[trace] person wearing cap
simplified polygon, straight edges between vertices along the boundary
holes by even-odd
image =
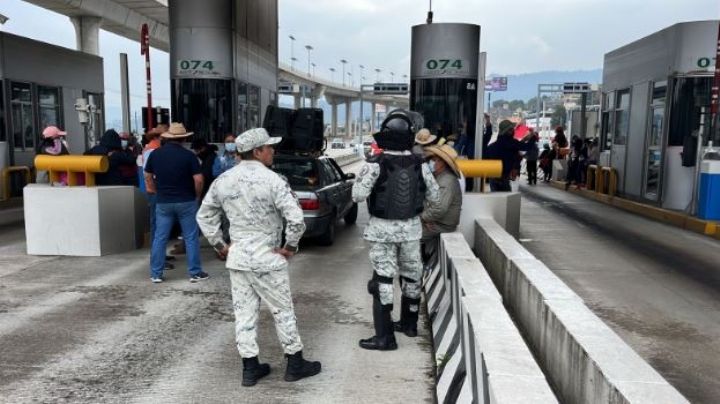
[[[462,201],[462,192],[460,182],[461,174],[456,162],[458,155],[454,148],[446,144],[439,146],[431,146],[425,149],[425,153],[428,159],[428,164],[434,175],[439,187],[439,200],[436,205],[426,207],[421,216],[423,230],[421,242],[423,249],[423,259],[426,271],[434,269],[437,264],[437,256],[440,234],[455,231],[459,223]]]
[[[427,204],[436,204],[438,200],[438,185],[430,169],[423,159],[411,152],[416,134],[423,126],[423,119],[419,112],[396,110],[388,115],[382,123],[380,131],[373,136],[383,151],[380,155],[368,159],[360,172],[352,190],[352,198],[357,203],[367,200],[370,218],[362,237],[370,243],[369,255],[374,274],[366,286],[373,299],[373,315],[375,335],[359,341],[360,348],[372,350],[396,350],[397,346],[391,314],[393,309],[394,277],[399,274],[401,281],[401,323],[405,326],[403,330],[408,336],[417,336],[417,322],[420,304],[422,265],[420,245],[422,230],[420,216]]]
[[[274,146],[282,140],[278,137],[270,137],[264,128],[255,128],[242,133],[235,141],[241,161],[233,168],[221,174],[211,186],[197,214],[197,221],[203,233],[218,253],[226,257],[226,266],[229,271],[234,312],[236,321],[236,345],[243,362],[242,386],[251,386],[271,371],[269,366],[258,361],[259,349],[257,342],[257,322],[261,300],[268,305],[273,315],[278,336],[288,361],[285,376],[285,381],[293,381],[318,374],[321,370],[321,364],[303,359],[303,346],[299,334],[292,300],[288,270],[288,260],[297,252],[300,239],[305,230],[303,212],[288,183],[269,168],[273,164]],[[230,225],[229,233],[231,242],[226,244],[221,227],[221,218],[223,214],[229,219]],[[285,244],[281,244],[284,228]]]
[[[510,182],[513,178],[511,173],[515,166],[519,158],[520,151],[528,151],[531,145],[521,142],[514,138],[515,125],[510,120],[504,120],[498,125],[499,130],[497,140],[488,147],[487,154],[483,154],[483,158],[502,160],[502,174],[501,178],[490,179],[490,187],[492,192],[511,192],[511,187]]]
[[[424,128],[419,130],[415,136],[415,144],[412,148],[412,153],[422,158],[425,158],[424,149],[425,148],[437,142],[437,136],[431,134],[430,130]]]
[[[42,138],[37,151],[37,155],[50,155],[54,156],[70,154],[65,140],[66,132],[61,130],[55,126],[47,126],[42,133]],[[36,183],[49,183],[49,175],[47,171],[43,170],[38,170],[36,174]],[[67,185],[67,173],[60,174],[59,182],[64,185]]]
[[[145,179],[148,194],[156,194],[156,227],[151,249],[150,271],[152,283],[164,282],[163,271],[165,264],[167,243],[173,224],[177,220],[180,224],[186,249],[186,257],[190,282],[198,282],[206,279],[210,276],[202,270],[200,257],[199,230],[195,218],[203,186],[203,178],[199,162],[193,152],[183,147],[182,142],[194,133],[187,131],[182,123],[171,123],[167,131],[160,136],[167,141],[164,145],[151,153],[145,165]]]

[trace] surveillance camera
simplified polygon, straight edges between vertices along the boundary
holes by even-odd
[[[7,17],[4,15],[0,14],[0,25],[5,24],[9,19],[9,17]]]

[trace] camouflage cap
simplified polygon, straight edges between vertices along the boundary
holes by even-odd
[[[280,142],[283,138],[279,137],[270,137],[267,131],[263,128],[254,128],[246,131],[239,135],[235,141],[239,153],[247,152],[265,145],[274,145]]]

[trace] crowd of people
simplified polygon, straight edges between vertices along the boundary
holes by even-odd
[[[238,350],[243,362],[243,386],[252,386],[271,371],[269,365],[260,362],[257,340],[257,322],[261,300],[270,307],[287,361],[285,381],[293,381],[319,374],[321,362],[305,360],[293,305],[288,272],[289,259],[297,252],[305,227],[303,212],[286,179],[271,170],[275,145],[282,139],[269,136],[265,129],[255,127],[237,136],[228,133],[224,140],[223,151],[201,139],[194,139],[187,148],[184,144],[193,134],[180,122],[149,129],[140,143],[132,136],[109,129],[94,147],[84,154],[108,156],[109,170],[97,178],[98,185],[128,185],[140,187],[147,194],[150,217],[150,281],[162,284],[165,270],[174,269],[167,254],[167,242],[180,234],[190,282],[200,282],[210,277],[203,269],[200,254],[200,237],[202,232],[229,271]],[[422,115],[413,111],[395,110],[386,117],[374,138],[380,151],[364,163],[353,186],[352,197],[356,203],[367,201],[370,217],[362,236],[369,244],[369,259],[373,272],[366,289],[372,297],[374,336],[359,341],[360,348],[384,351],[398,349],[395,331],[411,337],[416,337],[423,273],[437,268],[440,234],[457,230],[466,182],[457,163],[460,154],[466,154],[475,140],[467,137],[445,139],[425,129]],[[568,183],[582,184],[585,165],[598,158],[592,142],[575,137],[569,142],[559,127],[551,144],[538,149],[539,135],[531,130],[519,140],[515,136],[515,125],[506,119],[499,123],[497,139],[492,141],[493,129],[487,114],[482,135],[484,157],[503,161],[502,177],[490,181],[491,191],[510,191],[510,182],[519,176],[521,159],[527,160],[528,184],[536,185],[539,167],[544,181],[550,180],[553,160],[568,158]],[[44,131],[40,152],[55,155],[68,154],[65,133],[53,126]],[[402,295],[399,320],[393,322],[394,282],[398,276]]]

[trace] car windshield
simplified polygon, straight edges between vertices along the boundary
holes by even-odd
[[[276,156],[272,168],[272,170],[285,177],[293,189],[311,188],[319,185],[319,178],[316,165],[312,159],[292,158],[284,158]]]

